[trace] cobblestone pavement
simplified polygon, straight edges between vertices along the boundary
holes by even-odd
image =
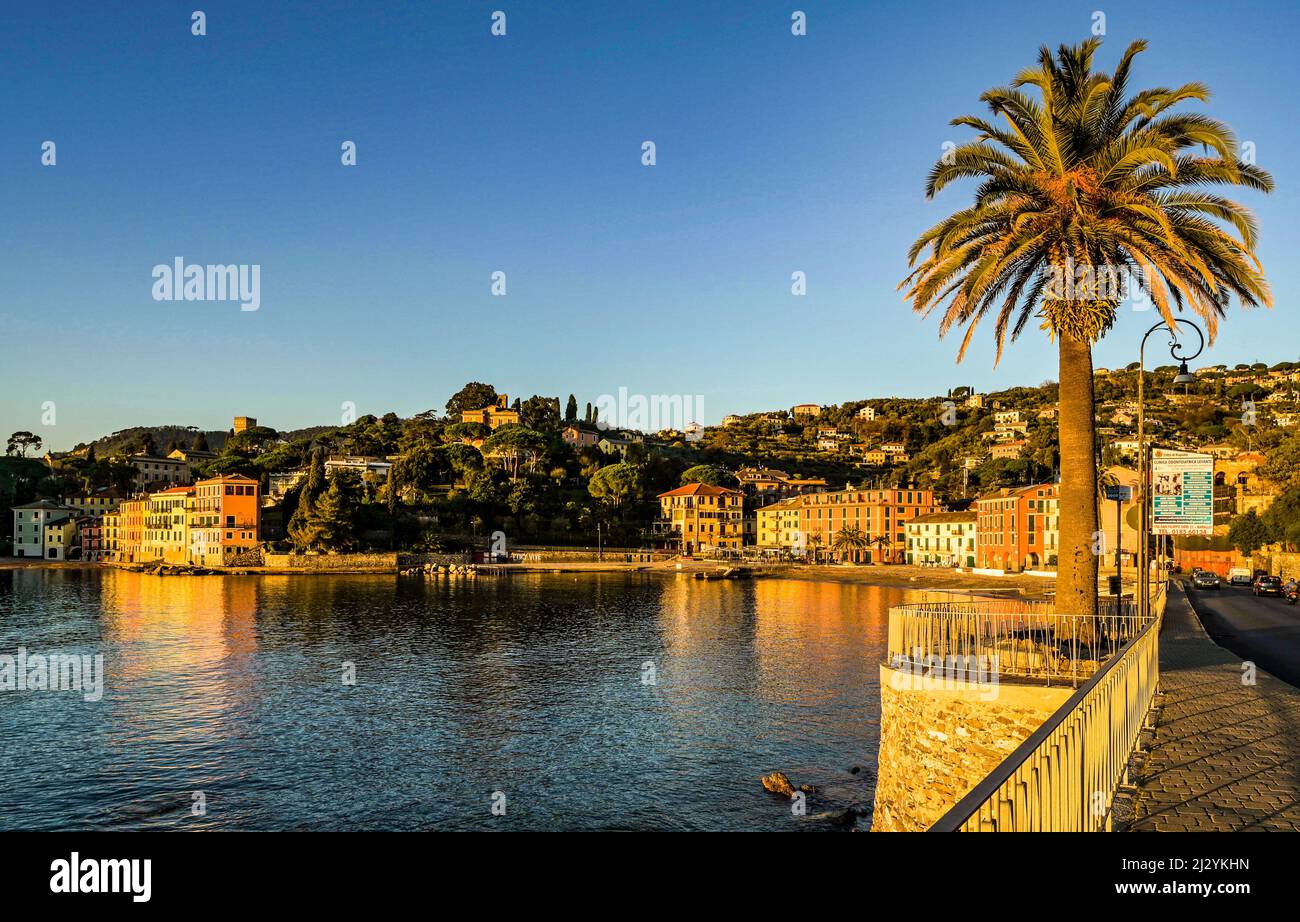
[[[1131,831],[1300,831],[1300,690],[1260,670],[1254,686],[1243,684],[1243,660],[1215,644],[1205,632],[1181,589],[1171,591],[1160,640],[1161,691],[1163,706],[1151,751],[1137,778],[1138,794]]]

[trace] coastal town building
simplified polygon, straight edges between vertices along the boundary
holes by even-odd
[[[571,425],[563,429],[562,436],[563,441],[575,449],[579,449],[597,444],[602,436],[597,432],[585,429],[575,425]]]
[[[121,562],[137,562],[143,560],[142,549],[144,537],[145,520],[148,513],[149,499],[139,497],[121,501],[115,513],[106,516],[106,531],[109,545],[108,549],[111,560]]]
[[[324,463],[325,477],[330,478],[344,472],[354,475],[358,478],[363,478],[369,473],[381,481],[386,481],[392,469],[392,463],[386,460],[367,456],[335,456],[327,459]]]
[[[800,525],[800,499],[793,497],[756,509],[756,544],[760,549],[771,550],[782,550],[794,556],[801,557],[806,546],[801,536]]]
[[[1059,548],[1058,486],[1054,483],[1002,490],[976,500],[977,522],[976,555],[979,568],[1018,571],[1056,565]]]
[[[498,393],[495,404],[476,410],[463,411],[461,415],[461,421],[467,423],[480,423],[494,429],[504,425],[521,423],[520,413],[510,407],[508,395]]]
[[[908,564],[949,567],[975,567],[977,551],[977,511],[936,512],[916,517],[906,523],[907,543],[906,560]]]
[[[145,493],[153,487],[164,484],[177,485],[188,483],[191,478],[190,466],[187,461],[177,458],[166,458],[143,454],[129,456],[128,461],[136,468],[136,488]]]
[[[49,519],[43,526],[43,558],[51,560],[66,560],[74,556],[71,552],[79,547],[76,518],[70,515]]]
[[[140,559],[148,561],[156,560],[174,564],[188,563],[189,512],[196,489],[191,486],[176,486],[150,494],[146,511]]]
[[[266,496],[270,498],[281,499],[291,490],[307,479],[310,473],[309,468],[304,467],[299,469],[287,471],[275,472],[268,475],[268,484]]]
[[[103,489],[90,494],[67,495],[62,498],[62,505],[74,509],[82,516],[102,516],[116,509],[124,497],[115,490]]]
[[[236,436],[250,429],[256,428],[258,424],[256,418],[245,416],[236,416],[233,420],[233,431]]]
[[[822,407],[817,404],[806,403],[793,406],[791,409],[791,414],[795,419],[816,417],[820,415],[822,411]]]
[[[907,537],[906,523],[919,516],[939,511],[939,506],[931,490],[890,489],[886,490],[846,489],[842,490],[804,494],[789,501],[792,505],[768,514],[765,524],[759,524],[758,532],[770,543],[765,546],[792,553],[806,550],[808,556],[819,560],[830,555],[838,534],[844,531],[860,533],[866,546],[834,551],[834,557],[857,563],[904,563]],[[770,517],[774,514],[778,517],[774,523]]]
[[[63,559],[62,552],[59,548],[47,549],[47,525],[69,522],[75,530],[74,518],[79,514],[77,509],[48,499],[44,499],[11,508],[14,517],[13,532],[13,557],[37,557],[49,559]]]
[[[1024,451],[1028,443],[1023,440],[1018,440],[999,443],[994,445],[989,452],[993,460],[1012,460],[1020,458]]]
[[[199,481],[194,487],[193,510],[189,525],[189,562],[201,566],[220,566],[230,563],[234,557],[257,548],[259,541],[260,515],[259,486],[257,481],[239,474],[230,474]]]
[[[700,483],[693,483],[659,494],[661,518],[655,527],[670,547],[678,549],[685,555],[716,549],[740,549],[743,542],[743,494],[740,490]]]
[[[81,516],[76,521],[78,538],[80,545],[80,558],[85,561],[97,562],[106,559],[106,550],[104,516]]]

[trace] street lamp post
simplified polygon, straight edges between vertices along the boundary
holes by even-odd
[[[1142,338],[1139,353],[1138,409],[1139,505],[1139,539],[1137,553],[1137,599],[1139,616],[1148,616],[1150,603],[1148,546],[1149,540],[1149,483],[1150,471],[1145,433],[1144,381],[1145,377],[1144,352],[1147,338],[1162,327],[1170,333],[1169,349],[1172,357],[1180,362],[1180,367],[1174,383],[1188,383],[1195,380],[1188,370],[1187,362],[1201,354],[1205,344],[1204,334],[1196,324],[1184,318],[1175,318],[1174,325],[1181,324],[1196,332],[1199,342],[1198,350],[1190,355],[1181,354],[1182,345],[1178,338],[1176,326],[1172,328],[1163,320],[1152,326]]]

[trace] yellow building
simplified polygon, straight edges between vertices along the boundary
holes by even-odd
[[[480,423],[494,429],[502,425],[519,424],[521,420],[520,413],[510,408],[508,394],[498,394],[494,405],[471,411],[463,411],[461,421],[465,423]]]
[[[792,550],[800,545],[799,530],[801,501],[799,497],[794,497],[757,509],[757,544],[760,548]]]
[[[692,483],[659,495],[662,518],[659,524],[661,532],[666,534],[669,545],[689,555],[701,550],[722,549],[740,549],[743,541],[743,495],[740,490],[700,483]]]
[[[160,560],[169,563],[189,563],[189,514],[193,507],[194,488],[181,486],[152,493],[148,501],[141,551],[141,559],[147,561]]]

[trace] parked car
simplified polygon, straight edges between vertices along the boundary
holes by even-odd
[[[1220,588],[1220,582],[1219,578],[1215,573],[1205,570],[1198,570],[1192,578],[1192,584],[1195,589],[1212,589],[1216,590]]]
[[[1255,596],[1268,595],[1282,596],[1282,582],[1281,578],[1277,576],[1262,575],[1257,577],[1253,585],[1253,592]]]
[[[1251,585],[1252,575],[1249,568],[1241,567],[1234,567],[1229,570],[1228,577],[1229,583],[1233,585]]]

